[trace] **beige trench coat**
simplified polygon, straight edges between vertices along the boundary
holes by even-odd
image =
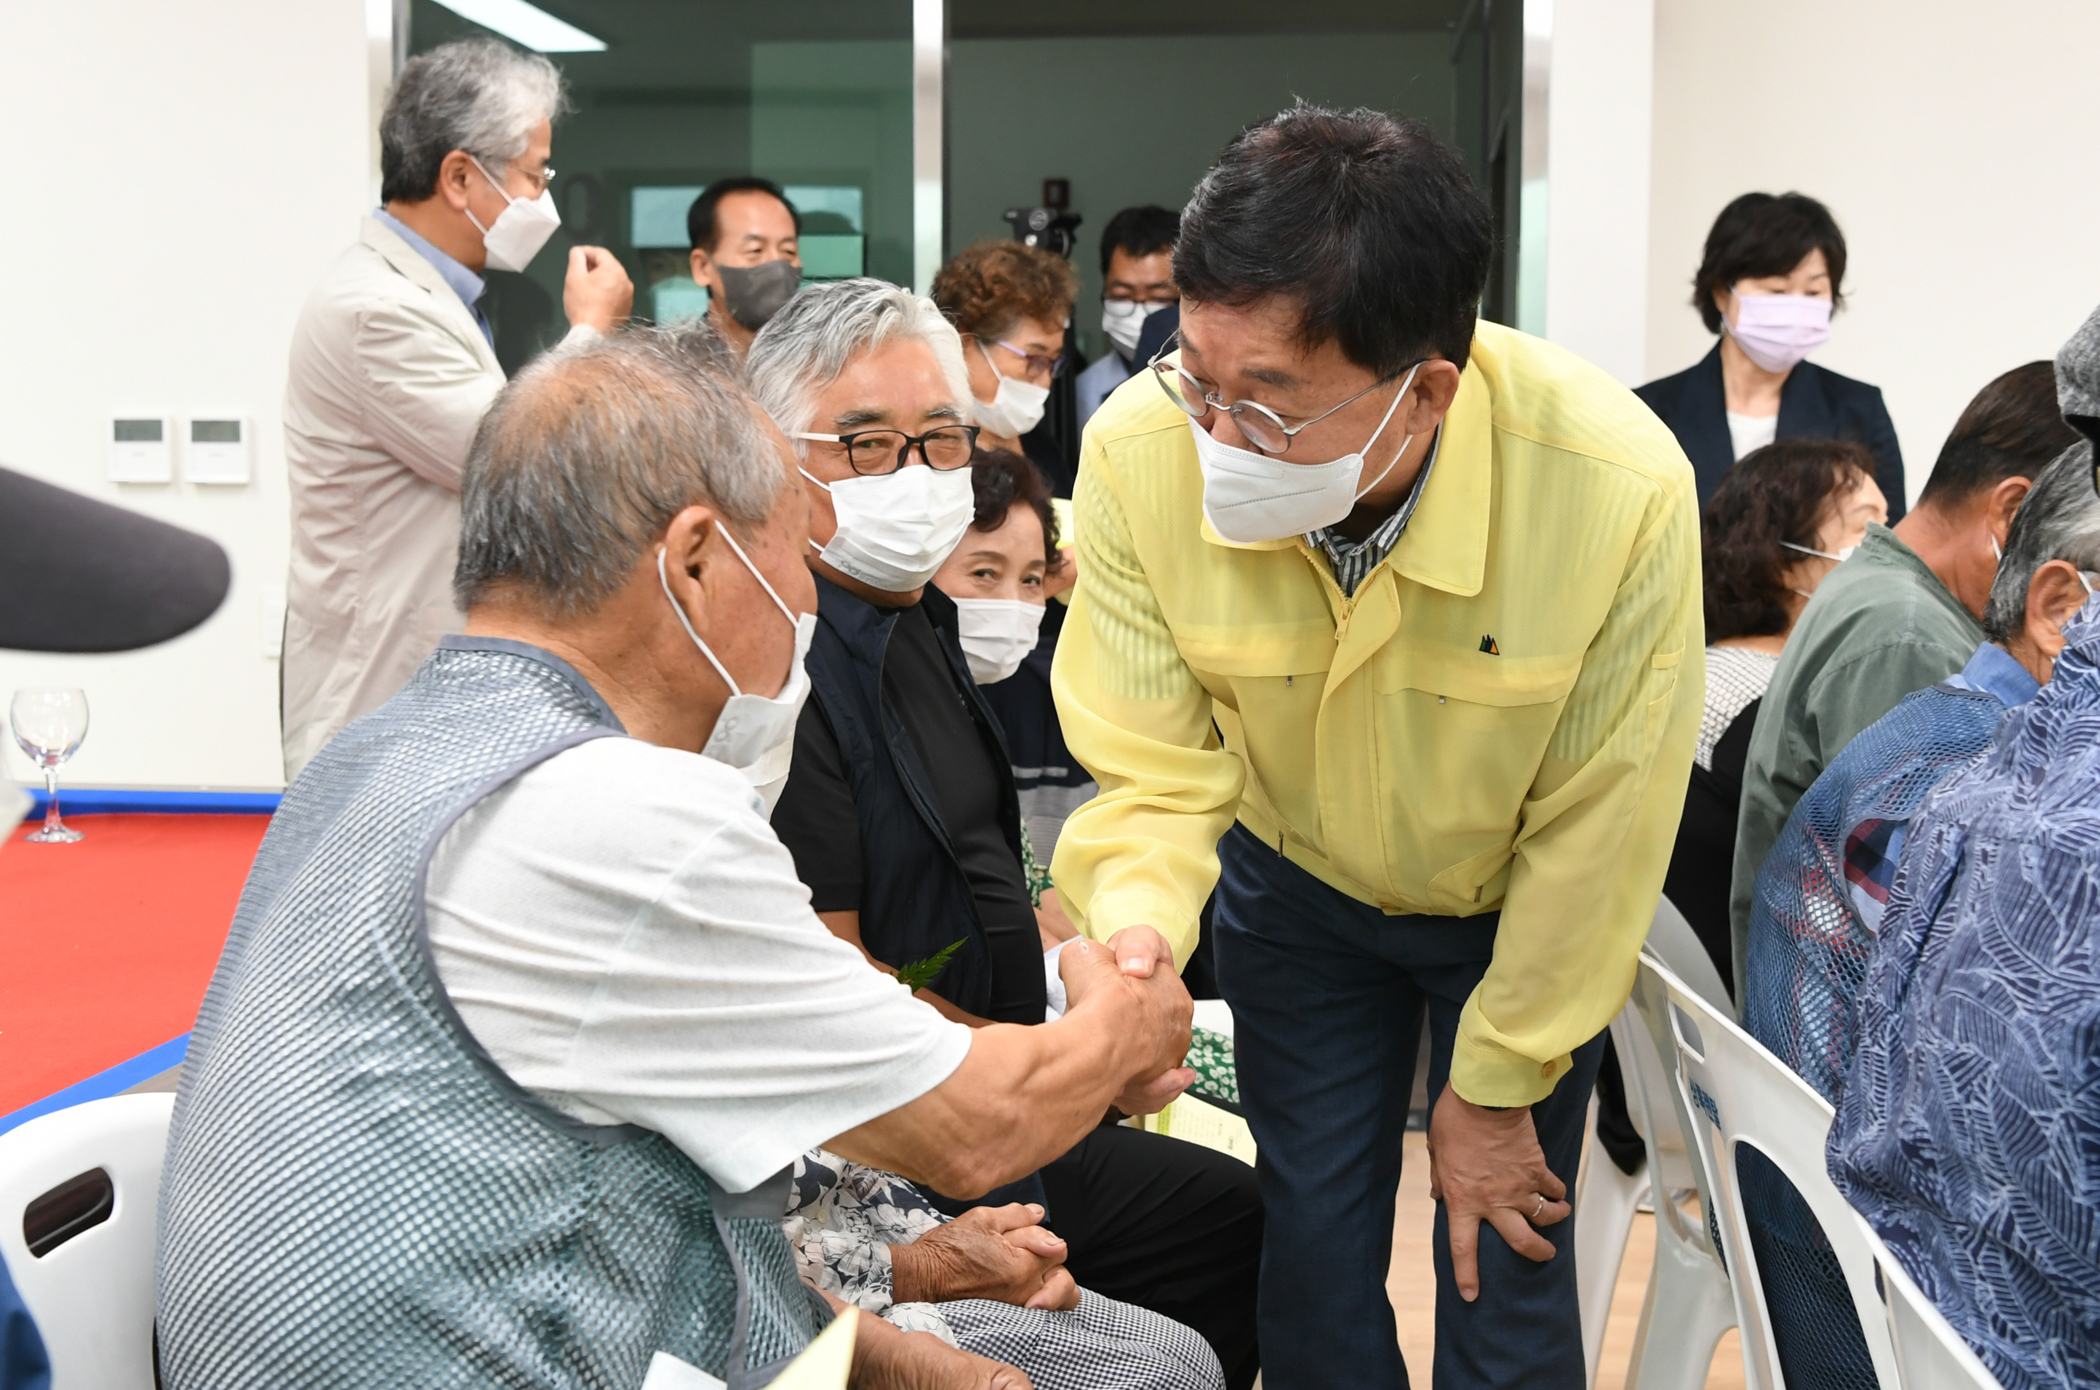
[[[463,619],[450,594],[458,547],[460,476],[476,427],[506,377],[472,313],[425,259],[392,230],[370,218],[303,307],[291,347],[285,416],[292,536],[283,655],[283,744],[288,782],[342,727],[395,695],[442,635],[458,630]]]

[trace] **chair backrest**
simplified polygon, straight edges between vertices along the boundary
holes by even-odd
[[[1630,1000],[1626,1010],[1610,1025],[1626,1088],[1630,1117],[1647,1143],[1651,1170],[1663,1195],[1697,1186],[1697,1175],[1690,1166],[1684,1136],[1690,1132],[1678,1118],[1673,1068],[1665,1066],[1657,1050],[1665,1034],[1644,1027],[1635,1000]],[[1726,1011],[1730,1002],[1709,956],[1686,920],[1667,897],[1661,897],[1644,949],[1715,1007]],[[1678,1235],[1700,1249],[1710,1248],[1704,1233],[1686,1225],[1673,1206],[1665,1213],[1666,1200],[1657,1205],[1658,1218],[1680,1228]]]
[[[1662,896],[1643,948],[1710,1006],[1733,1021],[1739,1016],[1727,988],[1705,947],[1688,921],[1666,896]]]
[[[1827,1177],[1823,1151],[1834,1112],[1813,1089],[1654,957],[1643,954],[1634,993],[1644,1019],[1667,1021],[1667,1035],[1656,1039],[1673,1071],[1684,1114],[1690,1122],[1691,1156],[1720,1236],[1742,1336],[1747,1384],[1754,1390],[1826,1390],[1898,1386],[1894,1347],[1876,1287],[1874,1259],[1852,1210]]]
[[[159,1181],[174,1099],[168,1092],[113,1097],[51,1112],[0,1136],[0,1253],[49,1350],[55,1385],[70,1390],[152,1390],[154,1383],[152,1341],[155,1310],[155,1253]]]
[[[2004,1390],[1979,1357],[1902,1268],[1866,1219],[1855,1211],[1855,1219],[1864,1241],[1872,1251],[1879,1274],[1903,1390]]]

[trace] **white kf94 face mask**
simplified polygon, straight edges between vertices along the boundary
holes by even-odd
[[[998,375],[999,384],[992,402],[971,400],[974,422],[995,434],[1017,438],[1033,430],[1042,419],[1050,392],[1048,387],[1039,386],[1019,378]],[[980,340],[978,349],[997,375],[997,366]]]
[[[1024,601],[953,598],[958,611],[959,640],[976,685],[991,685],[1011,677],[1037,644],[1046,605]]]
[[[1401,402],[1407,398],[1420,363],[1410,369],[1375,431],[1359,450],[1322,464],[1300,464],[1223,443],[1212,437],[1193,416],[1190,420],[1204,483],[1204,516],[1219,536],[1230,542],[1245,544],[1267,542],[1319,530],[1345,519],[1363,494],[1380,483],[1413,441],[1412,434],[1403,440],[1391,463],[1368,483],[1361,482],[1366,453],[1376,442]]]
[[[850,477],[828,484],[803,470],[803,476],[831,495],[837,528],[830,542],[820,547],[811,542],[823,561],[842,573],[886,592],[907,592],[924,586],[955,549],[974,514],[974,495],[970,467],[939,471],[923,464],[909,464],[885,475]]]
[[[1104,334],[1123,357],[1129,360],[1136,351],[1146,319],[1167,306],[1163,304],[1133,301],[1103,300],[1102,327]]]
[[[474,156],[469,157],[499,195],[507,199],[507,207],[490,226],[483,228],[470,209],[466,210],[469,219],[483,235],[488,268],[503,271],[523,271],[561,223],[550,189],[543,189],[537,199],[515,198]]]
[[[804,664],[816,627],[815,614],[794,615],[725,527],[720,528],[725,540],[797,632],[791,668],[780,692],[774,698],[745,693],[699,635],[668,585],[665,550],[659,549],[658,564],[660,583],[683,628],[732,693],[700,753],[739,771],[761,796],[764,814],[770,819],[790,771],[794,736],[799,716],[811,688]]]

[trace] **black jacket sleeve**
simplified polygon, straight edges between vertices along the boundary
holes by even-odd
[[[834,731],[820,704],[813,699],[804,705],[797,725],[791,771],[770,823],[795,860],[797,875],[811,891],[813,911],[860,911],[864,870],[857,809]]]

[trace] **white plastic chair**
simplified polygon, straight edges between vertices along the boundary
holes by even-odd
[[[1611,1026],[1634,1125],[1647,1143],[1647,1165],[1630,1178],[1616,1167],[1595,1137],[1593,1115],[1578,1183],[1575,1256],[1588,1380],[1594,1385],[1611,1303],[1636,1207],[1652,1186],[1656,1191],[1656,1249],[1627,1383],[1629,1390],[1696,1390],[1704,1384],[1715,1344],[1736,1321],[1725,1273],[1704,1230],[1668,1202],[1668,1193],[1697,1187],[1670,1077],[1632,1001]],[[1690,925],[1667,898],[1660,899],[1645,948],[1695,986],[1717,1009],[1730,1007],[1721,979]],[[1650,1330],[1664,1330],[1651,1346]]]
[[[52,1112],[0,1136],[0,1254],[48,1349],[55,1385],[66,1390],[152,1390],[156,1231],[159,1182],[174,1098],[169,1092],[118,1096]]]
[[[1640,1011],[1674,1071],[1680,1118],[1685,1123],[1703,1200],[1719,1227],[1741,1339],[1749,1390],[1786,1390],[1774,1327],[1742,1197],[1739,1166],[1742,1150],[1754,1147],[1793,1186],[1819,1223],[1841,1271],[1878,1384],[1891,1390],[1899,1385],[1894,1344],[1875,1283],[1875,1261],[1854,1212],[1826,1176],[1824,1149],[1833,1112],[1827,1102],[1780,1061],[1660,963],[1644,954],[1634,992]]]
[[[1855,1211],[1854,1218],[1881,1274],[1881,1287],[1903,1390],[2004,1390],[1999,1381],[1900,1265],[1864,1217]]]

